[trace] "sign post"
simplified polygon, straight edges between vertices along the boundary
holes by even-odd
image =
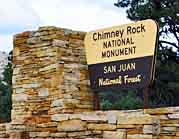
[[[94,94],[94,99],[93,97],[94,103],[93,101],[94,107],[93,105],[94,109],[95,110],[100,110],[100,105],[99,96],[99,92],[96,91]]]
[[[88,33],[85,38],[85,47],[88,67],[89,71],[91,87],[96,91],[127,89],[138,89],[136,88],[144,89],[144,92],[148,92],[143,88],[148,88],[152,82],[154,78],[155,64],[156,46],[158,30],[158,26],[155,21],[148,19],[149,20],[140,21],[133,23],[120,26],[116,26],[104,29],[95,30]]]
[[[144,105],[144,109],[147,109],[149,106],[149,88],[145,88],[143,89],[143,93]]]

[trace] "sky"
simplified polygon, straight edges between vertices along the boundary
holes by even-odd
[[[0,51],[8,52],[13,49],[13,35],[25,31],[33,30],[37,30],[39,26],[54,26],[66,28],[81,31],[87,31],[118,25],[128,23],[131,21],[126,18],[125,10],[115,7],[114,4],[118,0],[0,0]]]

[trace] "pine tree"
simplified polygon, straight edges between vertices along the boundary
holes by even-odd
[[[13,72],[12,65],[12,52],[10,52],[9,55],[8,60],[8,64],[5,66],[3,74],[3,78],[4,79],[0,80],[0,122],[9,122],[11,120],[11,116],[12,102],[11,98],[12,94],[12,70]]]
[[[158,22],[160,27],[159,36],[159,44],[157,58],[156,73],[155,78],[155,82],[153,86],[153,90],[151,94],[151,104],[155,106],[165,105],[179,105],[179,49],[179,1],[177,0],[118,0],[118,2],[114,4],[115,6],[126,9],[127,17],[131,20],[135,21],[147,19],[153,19]]]

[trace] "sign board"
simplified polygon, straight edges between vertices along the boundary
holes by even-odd
[[[154,66],[155,60],[156,47],[158,27],[155,21],[148,19],[149,20],[140,21],[129,24],[107,28],[89,32],[85,38],[85,48],[90,78],[91,87],[96,90],[116,89],[125,88],[141,88],[148,87],[153,79]]]

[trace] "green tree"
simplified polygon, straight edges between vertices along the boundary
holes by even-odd
[[[141,108],[143,105],[142,99],[137,95],[137,91],[129,90],[121,90],[123,91],[120,91],[116,92],[118,91],[107,92],[103,92],[100,94],[101,98],[101,108],[104,110],[114,109],[117,110],[134,109]]]
[[[118,0],[118,3],[115,3],[115,6],[126,8],[127,17],[131,20],[135,21],[140,20],[142,20],[150,18],[155,20],[159,23],[160,27],[159,36],[159,50],[163,53],[159,53],[162,60],[168,60],[168,54],[175,62],[179,62],[179,61],[178,57],[174,54],[173,53],[169,53],[168,49],[172,48],[170,47],[172,46],[178,53],[179,51],[179,5],[179,1],[177,0]],[[173,57],[170,56],[173,55]]]
[[[9,55],[8,59],[8,63],[5,67],[4,69],[3,76],[4,76],[3,79],[0,80],[0,122],[9,122],[11,120],[11,116],[12,102],[11,98],[12,94],[12,71],[13,73],[12,64],[12,52],[10,52]]]
[[[179,64],[179,9],[179,1],[177,0],[118,0],[118,1],[119,2],[115,3],[115,6],[126,9],[127,17],[131,20],[136,21],[140,20],[149,19],[148,18],[156,20],[159,24],[160,28],[159,33],[159,44],[157,56],[157,61],[156,70],[155,81],[152,87],[154,91],[151,91],[151,105],[155,106],[178,105],[179,105]]]

